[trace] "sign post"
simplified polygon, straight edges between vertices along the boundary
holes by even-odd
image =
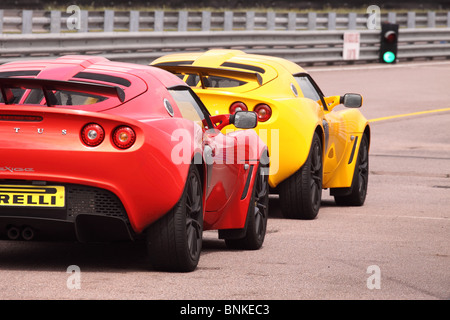
[[[343,56],[344,61],[345,60],[358,60],[359,58],[360,46],[360,34],[359,32],[351,31],[346,31],[344,34]]]

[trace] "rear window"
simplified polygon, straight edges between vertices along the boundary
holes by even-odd
[[[52,105],[61,106],[69,106],[76,105],[78,106],[89,105],[105,101],[109,97],[93,94],[64,90],[52,90],[49,97]],[[8,100],[8,104],[29,104],[33,105],[40,104],[46,104],[45,96],[42,89],[13,88],[9,88],[9,93],[11,96]],[[109,75],[85,72],[80,72],[73,77],[77,82],[82,79],[106,82],[112,85],[120,85],[128,88],[132,83],[127,79]],[[32,77],[38,75],[40,71],[38,70],[17,70],[13,71],[8,71],[0,72],[0,77],[8,78],[21,77]],[[0,103],[5,103],[3,95],[0,95]]]
[[[11,71],[4,71],[0,72],[0,77],[8,78],[9,77],[30,77],[38,75],[40,72],[40,70],[15,70]],[[9,102],[14,104],[19,103],[19,102],[25,91],[25,89],[19,88],[12,88],[11,90],[13,97]],[[0,95],[0,103],[4,103],[4,100],[2,95]]]
[[[72,91],[60,90],[51,90],[51,105],[64,106],[76,106],[89,105],[99,103],[107,100],[109,98],[104,96],[86,93]],[[27,105],[33,105],[46,104],[45,96],[43,90],[39,89],[34,89],[12,88],[11,91],[13,98],[9,99],[9,104],[19,104],[25,92],[26,99],[21,103]],[[3,96],[0,95],[0,103],[5,103]]]
[[[60,90],[54,90],[52,92],[56,100],[51,104],[61,106],[84,105],[88,105],[98,103],[107,100],[107,97],[85,93],[72,91]],[[23,104],[38,104],[45,103],[44,98],[44,92],[39,89],[32,89],[25,100]]]
[[[17,88],[12,88],[11,91],[13,97],[10,99],[10,103],[13,104],[18,104],[25,91],[25,89]],[[4,103],[4,100],[2,95],[0,95],[0,103]]]
[[[210,76],[206,78],[206,79],[205,87],[220,88],[237,87],[246,84],[247,82],[225,77],[217,76]]]
[[[247,84],[247,82],[227,77],[217,76],[204,76],[203,79],[203,83],[206,88],[225,88],[238,87]],[[177,76],[186,82],[190,87],[200,86],[200,77],[196,74],[188,74],[184,75],[178,74]]]

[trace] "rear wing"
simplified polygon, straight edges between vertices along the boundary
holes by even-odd
[[[215,68],[192,66],[187,66],[181,65],[177,66],[160,64],[160,65],[157,64],[152,66],[154,66],[165,70],[175,74],[195,74],[199,76],[203,90],[206,88],[205,82],[205,77],[210,76],[227,77],[239,80],[257,82],[261,87],[263,80],[260,74],[255,72],[251,72],[232,70],[220,68]]]
[[[53,106],[57,105],[57,99],[53,92],[56,90],[61,90],[72,91],[91,94],[96,94],[114,97],[117,97],[121,102],[125,102],[125,93],[122,88],[115,86],[75,81],[50,80],[48,79],[24,78],[8,78],[0,77],[0,88],[2,97],[5,104],[11,104],[14,99],[14,96],[11,90],[13,88],[36,89],[40,89],[43,91],[47,106]]]

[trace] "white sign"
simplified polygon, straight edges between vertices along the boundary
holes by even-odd
[[[345,60],[358,60],[359,58],[360,46],[360,34],[359,32],[351,31],[346,31],[344,34],[343,56],[344,61]]]

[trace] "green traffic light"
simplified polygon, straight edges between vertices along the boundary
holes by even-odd
[[[383,58],[384,62],[389,63],[391,63],[395,61],[396,57],[394,53],[390,51],[388,51],[383,54]]]

